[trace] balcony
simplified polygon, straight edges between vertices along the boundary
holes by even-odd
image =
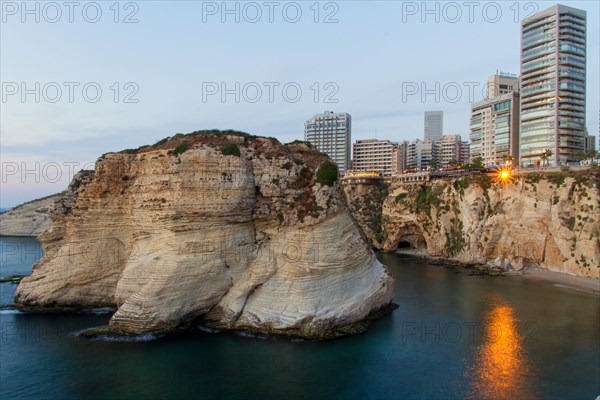
[[[543,47],[537,50],[532,50],[534,51],[529,50],[522,53],[522,58],[523,62],[526,62],[540,57],[545,55],[554,53],[556,50],[556,46],[551,46],[553,47]]]
[[[584,68],[585,68],[585,62],[579,60],[572,57],[561,57],[559,60],[559,64],[562,65],[567,65],[578,66]]]
[[[553,66],[555,64],[555,60],[554,57],[549,57],[546,59],[540,60],[536,60],[532,62],[526,63],[523,64],[522,70],[522,74],[525,74],[526,72],[535,70],[540,68],[544,68],[549,66]]]
[[[550,84],[550,85],[537,86],[530,88],[525,89],[521,92],[523,96],[527,96],[532,94],[536,94],[548,92],[553,91],[555,90],[555,86],[554,84]]]
[[[560,45],[559,49],[562,52],[570,53],[578,55],[585,57],[586,53],[585,51],[572,45]]]

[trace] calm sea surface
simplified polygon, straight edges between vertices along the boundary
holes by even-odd
[[[366,334],[324,342],[302,341],[202,332],[181,336],[153,337],[148,335],[129,342],[81,339],[74,334],[82,329],[106,324],[111,314],[84,313],[65,315],[22,314],[11,310],[0,310],[0,399],[52,398],[58,399],[135,398],[266,399],[270,398],[303,399],[507,398],[514,399],[595,399],[600,393],[600,301],[598,296],[514,277],[491,277],[470,276],[467,270],[439,267],[417,259],[403,258],[394,254],[378,254],[396,278],[396,302],[400,307],[392,314],[375,322]],[[0,238],[0,276],[31,273],[31,264],[43,254],[36,239]],[[16,285],[0,282],[0,299],[3,305],[11,303]]]

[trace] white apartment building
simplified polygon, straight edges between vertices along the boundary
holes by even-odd
[[[517,161],[519,156],[519,92],[512,92],[488,99],[473,103],[470,122],[470,158],[482,157],[484,165],[500,165],[506,157],[511,156]]]
[[[397,155],[398,144],[387,140],[368,139],[358,140],[353,144],[352,171],[376,171],[388,176],[394,173],[397,167],[395,166]]]
[[[431,166],[431,161],[437,162],[437,146],[435,141],[428,139],[421,140],[417,139],[409,144],[407,151],[407,168],[411,169],[415,168],[420,169],[426,169]]]
[[[436,142],[437,150],[437,157],[436,162],[438,167],[449,167],[453,162],[460,163],[466,162],[469,158],[463,158],[464,154],[463,147],[466,143],[461,140],[461,136],[457,134],[458,135],[443,135],[441,139]]]
[[[467,163],[470,159],[470,145],[469,141],[463,141],[461,147],[461,156],[460,163]]]
[[[351,117],[347,112],[337,113],[326,111],[321,114],[317,114],[305,122],[304,138],[320,151],[328,155],[338,166],[340,173],[345,173],[350,167],[351,125]]]

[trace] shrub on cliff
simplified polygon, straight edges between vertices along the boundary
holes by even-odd
[[[234,143],[232,143],[225,145],[222,149],[222,154],[226,156],[230,155],[234,155],[235,156],[240,157],[240,151],[238,146]]]
[[[333,163],[329,161],[325,161],[319,168],[317,174],[317,182],[323,185],[332,186],[337,181],[338,177],[338,167]]]
[[[152,147],[157,147],[162,145],[169,141],[170,137],[167,137],[160,140],[159,140],[152,145]]]
[[[188,149],[188,145],[186,141],[185,141],[183,142],[182,142],[178,145],[177,145],[173,151],[173,156],[176,156],[184,152]]]

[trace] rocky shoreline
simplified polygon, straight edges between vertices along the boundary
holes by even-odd
[[[497,270],[516,272],[534,268],[600,280],[600,219],[597,215],[600,208],[600,170],[596,167],[586,171],[532,174],[522,176],[511,183],[498,183],[490,175],[476,175],[447,181],[443,180],[411,185],[396,184],[383,188],[373,185],[345,185],[345,195],[353,214],[374,248],[389,251],[407,251],[411,254],[457,261],[468,264],[482,264]]]
[[[398,308],[397,304],[391,303],[378,310],[374,310],[364,319],[348,325],[331,329],[324,330],[307,334],[300,329],[277,329],[257,328],[249,326],[245,327],[241,326],[234,328],[225,327],[210,321],[201,320],[185,325],[183,325],[173,330],[158,331],[150,332],[154,335],[173,334],[187,333],[196,330],[214,332],[218,332],[241,333],[250,335],[263,335],[267,337],[271,337],[291,339],[318,340],[318,341],[335,339],[341,337],[361,334],[365,333],[373,322],[388,315]],[[135,337],[141,334],[133,334],[126,331],[119,331],[111,329],[109,325],[105,325],[84,330],[78,333],[78,336],[89,339],[100,338],[106,336],[117,337]]]
[[[600,281],[593,278],[579,276],[560,272],[550,271],[534,266],[525,266],[521,269],[517,270],[512,269],[509,264],[502,265],[501,260],[488,261],[487,263],[477,263],[463,262],[452,258],[434,257],[426,255],[416,251],[397,250],[394,253],[407,257],[426,260],[430,263],[445,268],[460,268],[469,271],[469,275],[497,277],[498,276],[516,276],[520,278],[538,281],[542,281],[555,286],[559,286],[566,289],[577,290],[600,295]]]

